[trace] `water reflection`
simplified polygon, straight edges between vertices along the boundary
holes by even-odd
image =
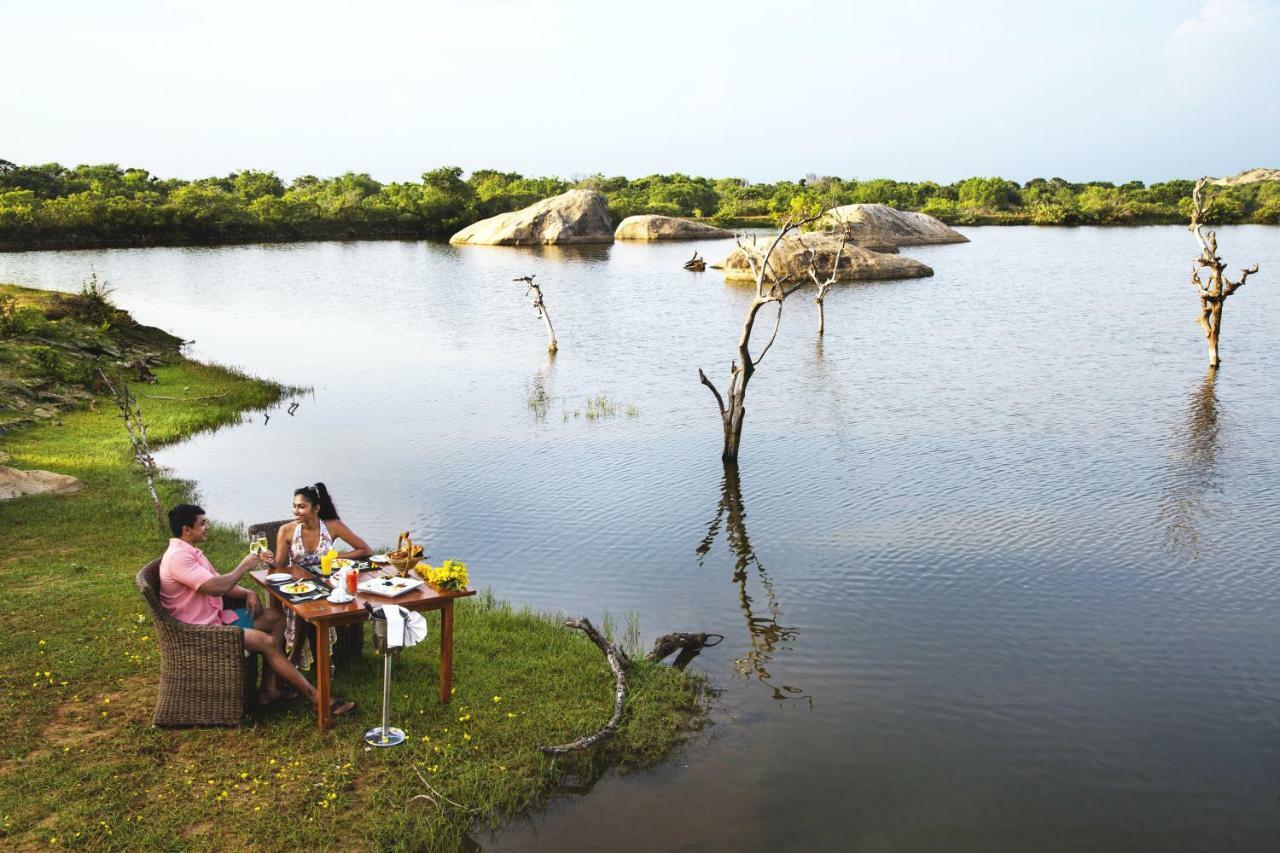
[[[529,392],[526,399],[526,404],[536,421],[545,420],[553,398],[548,389],[555,363],[556,351],[548,351],[545,362],[535,373],[530,381]]]
[[[754,677],[771,689],[774,700],[802,700],[812,705],[812,698],[799,687],[776,684],[768,667],[779,651],[791,652],[797,629],[785,627],[779,620],[781,611],[773,583],[751,544],[746,527],[746,512],[742,496],[738,467],[726,464],[717,512],[697,550],[700,566],[723,527],[728,544],[735,556],[733,579],[739,588],[739,602],[745,618],[751,645],[744,655],[734,661],[735,673],[743,677]],[[753,567],[764,592],[763,612],[757,612],[759,605],[748,590],[749,567]]]
[[[1210,514],[1205,501],[1207,496],[1218,491],[1218,462],[1220,427],[1220,413],[1215,389],[1216,369],[1210,368],[1198,387],[1189,397],[1189,407],[1176,444],[1177,451],[1168,487],[1161,501],[1159,514],[1164,530],[1164,544],[1170,551],[1193,560],[1198,559],[1200,554],[1199,523]]]

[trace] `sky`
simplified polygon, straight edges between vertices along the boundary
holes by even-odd
[[[251,168],[276,171],[283,178],[365,171],[380,181],[411,180],[443,164],[569,178],[597,173],[634,177],[666,172],[767,181],[816,175],[948,182],[975,175],[1149,182],[1280,166],[1280,0],[1083,0],[1052,3],[940,0],[769,2],[698,0],[628,4],[571,0],[434,2],[224,0],[218,3],[43,0],[0,5],[0,158],[19,163],[114,163],[145,168],[162,177],[197,178]]]

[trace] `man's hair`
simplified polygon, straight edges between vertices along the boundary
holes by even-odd
[[[192,504],[181,504],[171,509],[168,514],[169,526],[174,538],[180,538],[184,527],[194,527],[199,516],[205,515],[205,511],[199,506]]]

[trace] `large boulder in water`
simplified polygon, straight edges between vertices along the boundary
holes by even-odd
[[[840,259],[836,274],[837,281],[930,277],[934,274],[929,266],[908,257],[869,250],[847,242],[840,252],[843,235],[833,230],[786,237],[778,243],[769,260],[769,267],[782,282],[809,280],[809,249],[815,253],[815,264],[819,277],[825,280],[830,273],[833,260],[839,250]],[[745,253],[739,246],[717,267],[724,269],[726,281],[756,281]],[[773,238],[756,241],[755,248],[762,257],[769,249]]]
[[[611,243],[614,239],[612,222],[605,197],[594,190],[576,189],[541,201],[520,210],[495,216],[475,223],[458,232],[449,241],[454,244],[519,246],[530,245]]]
[[[849,230],[852,241],[862,246],[878,243],[899,246],[926,245],[970,242],[967,238],[934,217],[918,212],[901,211],[883,204],[852,204],[833,208],[824,215],[824,223],[840,223]]]
[[[79,491],[84,485],[82,481],[70,476],[40,470],[22,471],[0,465],[0,500],[8,500],[30,495],[47,494],[71,494]]]
[[[697,222],[663,215],[635,215],[623,219],[614,233],[615,240],[659,241],[672,240],[707,239],[728,238],[734,236],[734,232]]]

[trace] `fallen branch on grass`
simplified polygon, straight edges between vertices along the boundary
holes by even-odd
[[[578,619],[570,618],[565,621],[565,626],[581,630],[604,653],[615,678],[615,702],[613,714],[607,723],[594,733],[562,745],[539,747],[544,754],[559,755],[588,748],[607,739],[613,735],[622,716],[627,684],[624,670],[633,664],[628,656],[600,634],[587,618]],[[718,634],[675,632],[657,639],[653,650],[645,659],[651,662],[659,662],[680,648],[681,654],[674,665],[681,670],[702,648],[717,645],[724,637]]]
[[[565,621],[565,626],[583,631],[592,642],[604,653],[615,678],[615,701],[613,714],[607,723],[596,732],[565,744],[540,747],[542,753],[550,755],[560,755],[588,748],[611,737],[616,731],[617,725],[623,713],[623,706],[627,688],[624,666],[631,664],[627,656],[601,635],[587,618],[578,619],[570,618]]]
[[[424,799],[430,802],[443,812],[443,807],[440,803],[440,799],[464,811],[474,811],[446,797],[430,784],[420,771],[415,765],[411,765],[415,773],[431,794],[419,794],[410,798],[408,802],[413,802],[417,800]]]

